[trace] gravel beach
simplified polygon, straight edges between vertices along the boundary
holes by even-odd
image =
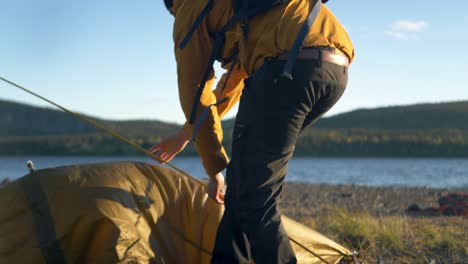
[[[467,193],[468,189],[442,189],[398,187],[378,187],[347,185],[334,185],[302,183],[285,183],[281,205],[283,213],[297,219],[320,216],[327,208],[340,207],[356,212],[368,212],[375,216],[381,216],[401,214],[411,205],[416,204],[421,208],[432,207],[439,207],[438,199],[442,196],[455,192],[462,192]]]

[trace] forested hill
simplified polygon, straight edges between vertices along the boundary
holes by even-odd
[[[389,107],[372,109],[363,109],[350,112],[323,119],[318,123],[316,127],[334,129],[339,128],[343,129],[350,128],[381,129],[390,129],[394,130],[405,129],[468,129],[468,101],[462,101],[458,102],[433,104],[422,104],[406,106]]]
[[[366,129],[390,129],[394,130],[405,129],[468,129],[468,101],[432,104],[424,104],[357,110],[322,119],[316,124],[314,128],[341,129],[361,128]],[[15,136],[38,135],[94,133],[98,130],[84,122],[62,111],[49,108],[42,108],[4,100],[0,100],[0,136]],[[115,121],[104,120],[90,117],[94,120],[129,133],[141,134],[146,133],[166,134],[176,130],[179,125],[156,121],[147,120]],[[229,128],[234,120],[227,120]]]
[[[357,110],[322,119],[318,124],[304,132],[297,143],[296,155],[319,156],[408,156],[468,157],[468,101],[434,104],[425,104]],[[0,99],[0,155],[133,155],[138,153],[119,141],[64,112],[48,108],[41,108]],[[180,125],[148,120],[114,121],[92,118],[99,123],[129,138],[146,148],[179,129]],[[233,119],[223,123],[225,130],[225,139],[224,144],[229,152],[231,134]],[[183,154],[191,155],[195,153],[194,148],[190,146]]]
[[[49,108],[44,108],[27,105],[9,101],[0,100],[0,136],[39,136],[67,134],[78,134],[101,133],[100,131],[87,123],[69,114],[62,111]],[[122,133],[134,135],[142,135],[151,133],[157,135],[166,135],[177,130],[178,125],[156,121],[142,120],[120,121],[112,121],[86,116],[109,128],[117,130]]]

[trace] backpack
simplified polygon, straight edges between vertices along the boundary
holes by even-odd
[[[194,142],[197,133],[210,108],[210,107],[219,105],[227,100],[227,98],[220,100],[216,103],[205,108],[196,123],[195,120],[201,97],[206,83],[208,79],[215,61],[220,59],[220,52],[225,40],[225,33],[237,23],[241,21],[241,27],[243,31],[244,40],[248,35],[248,20],[253,17],[269,10],[279,5],[288,3],[292,0],[230,0],[234,14],[222,28],[219,32],[210,33],[214,40],[213,50],[209,60],[208,67],[204,73],[195,97],[191,112],[190,121],[190,125],[195,123],[192,139]],[[321,5],[329,0],[318,0],[301,28],[291,49],[282,73],[280,76],[292,80],[292,70],[298,53],[306,37],[320,10]],[[186,35],[183,39],[179,46],[180,49],[184,49],[190,40],[193,34],[203,21],[213,6],[214,0],[209,0]],[[232,64],[222,90],[225,86],[237,58],[237,53],[233,55]]]

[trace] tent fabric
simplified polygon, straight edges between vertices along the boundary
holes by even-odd
[[[223,212],[223,206],[218,205],[208,198],[203,183],[164,167],[132,162],[116,162],[111,163],[61,167],[35,171],[18,180],[10,183],[0,189],[0,263],[53,263],[57,262],[76,263],[209,263],[214,242],[215,234]],[[284,225],[292,241],[299,263],[325,263],[321,259],[329,263],[335,263],[351,255],[350,251],[311,229],[284,216]]]

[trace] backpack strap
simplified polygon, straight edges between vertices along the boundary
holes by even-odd
[[[240,50],[236,49],[233,54],[228,60],[228,64],[231,63],[231,65],[228,70],[227,75],[223,84],[219,92],[219,94],[217,98],[217,101],[220,101],[221,98],[220,97],[225,89],[227,85],[227,83],[232,73],[234,68],[237,64],[238,57],[239,53],[239,51]],[[238,69],[240,67],[240,63],[239,65]]]
[[[180,49],[184,49],[186,45],[187,45],[196,29],[198,28],[213,6],[214,0],[208,0],[207,4],[205,6],[194,22],[188,33],[185,36],[179,46]]]
[[[190,118],[189,123],[194,124],[198,108],[200,103],[200,99],[204,89],[209,76],[212,70],[212,66],[216,59],[220,58],[221,49],[225,41],[225,33],[241,19],[242,19],[243,15],[239,13],[234,15],[226,24],[220,31],[212,34],[214,41],[213,51],[210,57],[207,68],[203,76],[199,87],[195,96]]]
[[[196,137],[203,121],[205,120],[209,110],[211,107],[216,106],[216,107],[227,101],[229,98],[228,96],[222,99],[220,97],[225,88],[234,68],[237,63],[238,53],[238,49],[233,56],[232,63],[228,71],[227,75],[217,97],[217,102],[208,106],[204,108],[200,116],[196,121],[194,125],[194,129],[192,135],[192,140],[196,142]],[[197,108],[201,100],[197,100],[199,101],[194,101],[194,105],[197,104]],[[194,110],[195,109],[192,109],[192,115]]]
[[[230,97],[226,97],[221,100],[222,101],[217,101],[216,103],[209,105],[205,108],[204,108],[196,122],[195,122],[191,140],[195,142],[196,141],[196,137],[203,122],[206,118],[209,111],[211,107],[216,106],[216,107],[227,101],[229,98]]]
[[[207,81],[213,69],[212,66],[217,58],[218,58],[221,51],[221,49],[225,40],[225,37],[224,33],[214,33],[215,41],[212,54],[211,54],[208,62],[207,67],[203,75],[199,86],[196,93],[192,107],[189,123],[192,124],[196,121],[195,120],[196,117],[198,106],[199,108],[201,96],[203,92]]]
[[[249,9],[249,5],[248,0],[242,0],[241,9],[240,8],[239,13],[241,16],[240,21],[241,19],[241,27],[243,34],[243,40],[246,41],[247,39],[248,34],[249,30],[248,21],[249,15],[248,11]]]
[[[293,79],[292,74],[293,67],[296,61],[299,52],[302,46],[304,41],[308,34],[319,13],[321,8],[322,2],[321,0],[317,0],[317,1],[300,30],[297,36],[293,46],[290,51],[288,57],[287,61],[280,76],[291,80]]]
[[[212,71],[212,66],[216,59],[218,59],[220,55],[221,49],[225,41],[225,33],[239,21],[244,21],[245,23],[243,28],[244,38],[248,33],[248,28],[246,22],[249,16],[247,0],[243,0],[240,8],[219,31],[212,34],[214,41],[213,51],[208,62],[208,66],[203,75],[198,89],[196,93],[192,107],[189,123],[194,125],[201,97],[207,81]],[[311,27],[318,15],[321,7],[322,0],[318,0],[301,28],[289,55],[282,74],[280,75],[292,80],[292,69],[296,60],[297,55]],[[184,49],[195,31],[200,25],[212,7],[214,0],[208,0],[208,3],[202,11],[181,43],[179,48]],[[209,106],[204,110],[196,124],[192,138],[196,138],[196,132],[205,118],[210,107],[220,105],[226,98],[214,104]],[[279,1],[278,4],[285,2],[283,1]]]

